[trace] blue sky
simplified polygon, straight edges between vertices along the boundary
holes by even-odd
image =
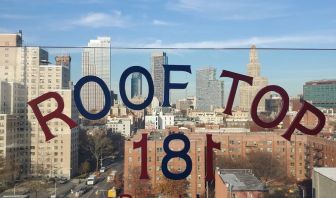
[[[214,0],[210,1],[202,0],[172,0],[168,1],[152,0],[41,0],[0,0],[0,32],[14,32],[23,29],[25,43],[29,45],[56,46],[85,46],[89,40],[101,36],[111,36],[113,47],[248,47],[254,43],[259,47],[305,47],[336,48],[336,2],[332,0],[318,1],[266,0]],[[269,77],[270,83],[283,85],[291,95],[300,93],[304,82],[308,80],[330,78],[334,78],[336,71],[336,52],[300,51],[259,51],[264,76]],[[248,51],[241,51],[168,51],[170,63],[179,64],[191,64],[193,71],[192,76],[177,75],[176,80],[188,79],[190,83],[187,95],[192,95],[194,91],[194,77],[196,69],[205,66],[216,66],[218,70],[225,69],[245,73],[248,60]],[[121,72],[130,65],[143,65],[149,68],[150,60],[150,51],[124,51],[112,53],[112,88],[117,90],[117,85]],[[69,51],[74,58],[72,77],[75,82],[80,76],[80,51],[62,50],[53,50],[57,53]],[[177,92],[176,98],[182,97],[185,92]],[[230,84],[229,80],[226,87]]]

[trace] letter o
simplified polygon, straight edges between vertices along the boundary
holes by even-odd
[[[282,121],[286,114],[288,110],[289,106],[289,97],[287,93],[282,87],[275,85],[270,85],[261,89],[256,95],[252,103],[251,110],[251,115],[252,119],[255,123],[261,127],[267,128],[271,128],[276,126]],[[261,120],[258,116],[257,111],[258,105],[260,101],[265,94],[271,91],[273,91],[278,93],[282,98],[282,108],[276,119],[270,122],[265,122]]]
[[[140,66],[132,66],[128,68],[122,73],[119,83],[119,86],[120,96],[124,104],[129,108],[136,110],[141,110],[146,108],[151,103],[154,96],[154,87],[152,78],[149,72],[144,68]],[[146,79],[147,79],[148,85],[148,96],[145,101],[141,104],[134,104],[130,102],[126,94],[125,87],[127,77],[131,74],[137,72],[143,74]]]
[[[102,118],[107,114],[108,114],[112,105],[112,103],[109,89],[103,80],[96,76],[87,75],[89,76],[85,76],[78,81],[74,87],[74,97],[75,103],[79,112],[86,118],[90,120],[97,120]],[[81,88],[88,82],[96,82],[101,88],[104,94],[105,99],[105,103],[103,108],[99,113],[93,114],[88,112],[84,107],[81,100],[80,94]]]

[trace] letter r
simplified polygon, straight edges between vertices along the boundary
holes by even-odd
[[[48,92],[28,102],[28,105],[30,105],[42,129],[45,135],[46,141],[48,141],[55,137],[51,132],[47,124],[47,122],[54,118],[58,118],[62,120],[68,124],[71,129],[77,126],[76,122],[75,122],[70,118],[66,115],[62,113],[62,112],[64,108],[64,102],[60,94],[59,94],[55,92]],[[42,114],[38,106],[38,104],[39,104],[51,98],[55,99],[58,105],[58,107],[52,112],[44,116]]]

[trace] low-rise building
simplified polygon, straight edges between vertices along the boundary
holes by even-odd
[[[315,198],[334,198],[335,196],[336,182],[336,168],[330,168],[325,167],[321,168],[314,168],[312,178],[312,197]]]
[[[195,112],[190,112],[188,116],[189,116],[196,119],[199,124],[224,124],[224,118],[222,113],[211,112],[207,112],[193,111]]]
[[[262,198],[267,190],[264,184],[257,178],[253,174],[251,170],[247,169],[222,169],[216,168],[215,181],[215,198]]]
[[[145,116],[145,129],[165,129],[169,126],[174,126],[174,115],[172,114],[163,114],[162,110],[160,113],[153,112],[153,113],[154,114]]]
[[[107,120],[107,124],[106,125],[107,129],[112,129],[110,130],[114,133],[120,133],[122,136],[129,137],[132,135],[132,122],[131,118],[127,117],[111,117],[109,116]]]

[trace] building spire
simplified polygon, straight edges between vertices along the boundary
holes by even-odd
[[[258,63],[258,56],[257,52],[256,47],[255,45],[252,45],[250,49],[250,57],[249,55],[250,59],[250,63]]]

